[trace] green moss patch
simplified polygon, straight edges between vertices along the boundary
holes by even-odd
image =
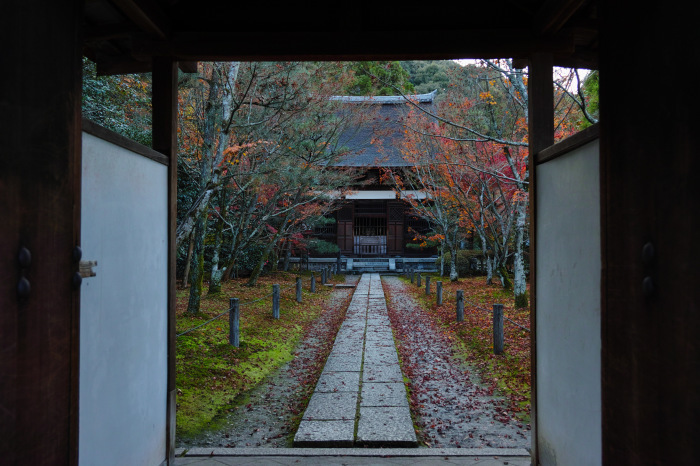
[[[202,296],[201,311],[198,315],[186,314],[188,298],[187,290],[177,291],[177,320],[176,333],[180,334],[203,323],[229,308],[229,298],[240,298],[240,348],[232,347],[228,341],[228,314],[176,339],[177,433],[179,438],[192,437],[207,429],[214,429],[224,413],[246,400],[246,393],[283,365],[294,358],[295,347],[306,332],[323,313],[332,288],[319,286],[315,294],[309,293],[309,276],[303,276],[302,303],[296,303],[294,286],[297,274],[279,272],[260,279],[255,287],[245,286],[246,280],[232,280],[223,284],[221,294]],[[275,282],[282,288],[279,320],[272,317],[272,287]]]

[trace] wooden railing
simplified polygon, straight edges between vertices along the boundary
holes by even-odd
[[[362,256],[363,255],[382,255],[386,254],[387,250],[386,236],[354,236],[354,254]]]

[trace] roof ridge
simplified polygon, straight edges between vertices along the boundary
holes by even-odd
[[[437,92],[437,88],[430,93],[401,96],[331,96],[329,100],[340,101],[350,103],[363,103],[386,104],[394,104],[403,103],[407,100],[422,103],[426,103],[433,102],[435,96]]]

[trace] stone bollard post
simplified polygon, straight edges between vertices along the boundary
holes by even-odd
[[[416,278],[416,284],[419,289],[422,285],[421,275],[420,272],[418,272]]]
[[[430,288],[431,278],[430,276],[426,276],[425,279],[425,293],[426,295],[430,295]]]
[[[495,355],[499,355],[503,353],[504,348],[503,305],[501,304],[493,304],[493,346]]]
[[[464,304],[463,291],[461,290],[457,290],[456,295],[456,317],[458,322],[463,322],[464,318]]]
[[[272,302],[273,318],[278,320],[280,316],[280,288],[279,284],[273,284]]]
[[[240,317],[239,298],[230,298],[229,319],[229,341],[231,345],[235,347],[239,347],[240,343],[240,327],[239,323]]]
[[[327,276],[326,277],[327,271],[325,267],[322,268],[321,280],[321,284],[324,285],[326,284]]]
[[[316,278],[314,273],[311,274],[310,285],[310,291],[311,293],[315,293],[316,291]]]
[[[410,272],[410,276],[411,284],[415,283],[414,282],[414,272],[412,269]]]
[[[296,301],[299,303],[303,302],[302,301],[302,280],[299,276],[296,279]]]
[[[442,281],[436,281],[436,304],[438,305],[442,305],[443,301],[442,288]]]

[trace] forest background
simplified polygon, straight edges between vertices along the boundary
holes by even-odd
[[[313,238],[314,229],[334,220],[330,217],[342,193],[352,188],[361,172],[333,166],[349,150],[338,141],[340,136],[361,127],[372,116],[369,107],[352,106],[352,111],[328,97],[335,95],[402,95],[406,98],[402,152],[409,166],[385,170],[384,180],[398,189],[427,191],[429,202],[409,198],[415,214],[429,221],[433,227],[429,234],[417,235],[423,246],[439,245],[441,273],[448,273],[453,282],[462,274],[482,272],[487,283],[499,282],[512,291],[516,306],[527,307],[528,233],[528,119],[527,70],[513,68],[511,59],[479,61],[462,66],[453,61],[359,62],[200,63],[198,73],[179,75],[177,275],[182,287],[190,287],[188,312],[198,313],[205,280],[210,294],[221,291],[221,283],[233,277],[247,277],[251,286],[264,273],[289,266],[291,256],[315,251],[336,252],[338,246]],[[84,60],[83,116],[146,146],[151,146],[151,75],[96,76],[93,63]],[[558,141],[598,121],[598,74],[589,70],[557,69],[553,77],[555,136]],[[409,99],[412,94],[428,93],[437,90],[434,104],[427,109]]]

